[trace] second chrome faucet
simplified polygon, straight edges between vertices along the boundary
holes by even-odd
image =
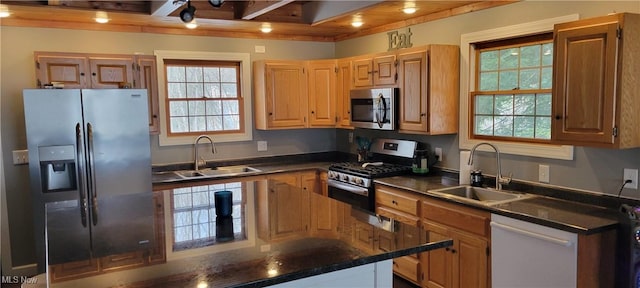
[[[511,174],[507,177],[502,177],[501,171],[501,167],[500,154],[499,149],[494,145],[490,143],[484,142],[483,142],[476,144],[471,150],[470,155],[468,161],[468,165],[472,165],[473,164],[473,160],[474,154],[477,148],[482,145],[486,145],[491,147],[495,150],[497,167],[496,184],[496,189],[498,190],[502,190],[502,185],[504,184],[508,184],[510,183],[512,179]]]
[[[203,139],[206,139],[210,142],[211,146],[211,150],[212,154],[216,153],[215,145],[213,141],[209,136],[205,135],[200,135],[195,139],[194,144],[194,169],[195,171],[199,170],[200,165],[199,164],[200,161],[203,161],[206,165],[206,161],[200,159],[198,151],[198,147],[199,141]]]

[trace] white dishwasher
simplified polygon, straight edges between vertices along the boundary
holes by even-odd
[[[495,214],[491,214],[491,276],[492,288],[559,288],[568,287],[575,288],[577,284],[577,234],[519,220]]]

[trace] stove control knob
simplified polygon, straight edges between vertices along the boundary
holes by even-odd
[[[328,172],[328,178],[333,179],[335,179],[337,177],[337,173],[332,171]]]
[[[359,185],[365,184],[364,183],[364,182],[362,178],[358,178],[354,179],[354,182]]]
[[[347,175],[343,175],[342,177],[343,181],[349,182],[350,177]]]

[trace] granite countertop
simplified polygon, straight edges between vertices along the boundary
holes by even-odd
[[[159,264],[55,283],[50,287],[199,287],[205,284],[209,287],[261,287],[275,284],[449,246],[453,244],[451,239],[430,241],[426,232],[420,231],[420,244],[411,244],[392,240],[404,237],[405,224],[353,208],[349,205],[330,198],[272,180],[251,181],[240,178],[237,182],[218,184],[209,184],[205,182],[184,182],[181,187],[162,191],[165,202],[163,217],[166,228],[166,263]],[[213,192],[227,189],[233,193],[233,211],[230,218],[216,216],[213,198]],[[292,219],[304,227],[297,230],[291,226]],[[300,207],[300,203],[308,203],[309,207]],[[296,197],[301,197],[300,201],[291,200]]]
[[[597,206],[578,203],[540,195],[534,195],[534,197],[490,206],[460,200],[437,193],[428,191],[451,186],[458,186],[458,180],[439,176],[396,176],[376,179],[377,183],[411,191],[419,194],[476,208],[502,215],[566,231],[581,234],[592,234],[616,228],[619,222],[617,211]]]

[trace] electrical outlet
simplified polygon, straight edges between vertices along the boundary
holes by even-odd
[[[627,180],[631,180],[631,183],[626,184],[624,188],[634,189],[638,189],[638,169],[626,169],[625,167],[624,171],[623,182]]]
[[[435,147],[435,154],[438,158],[439,163],[444,161],[443,155],[442,148],[438,147]]]
[[[549,183],[549,166],[547,165],[539,165],[539,182],[545,183]]]
[[[12,150],[13,159],[13,163],[14,165],[27,164],[29,159],[28,158],[28,150],[14,150],[13,152]]]
[[[353,132],[349,132],[348,136],[348,140],[350,144],[353,143],[354,134]]]
[[[267,151],[268,149],[267,145],[267,141],[257,141],[257,151]]]

